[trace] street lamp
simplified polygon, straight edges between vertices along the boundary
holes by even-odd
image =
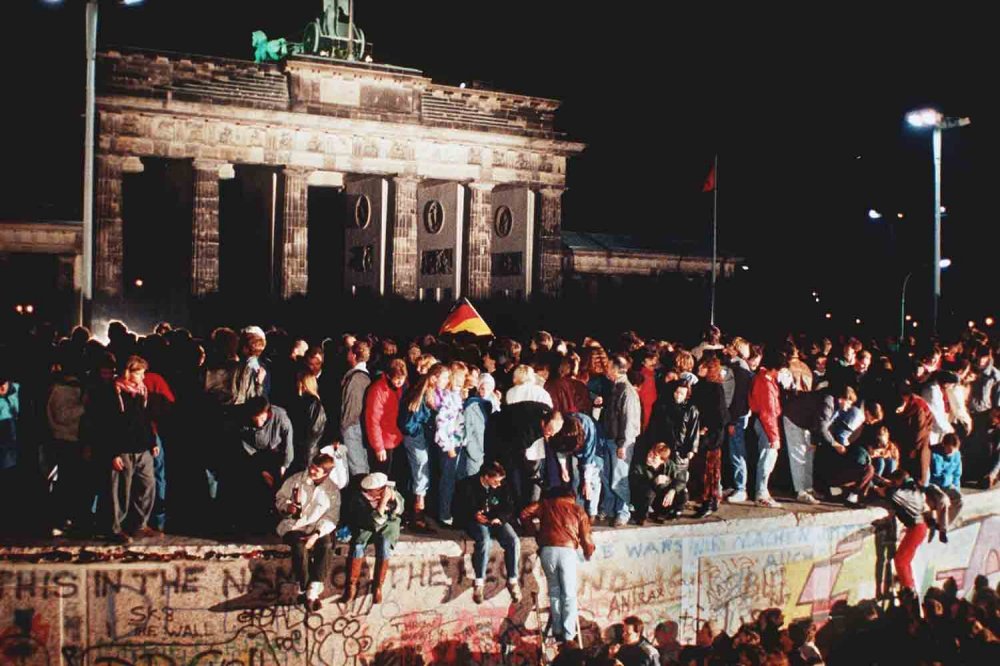
[[[913,318],[905,313],[905,309],[906,291],[908,283],[914,272],[912,269],[905,276],[902,285],[900,303],[900,312],[899,335],[900,341],[904,337],[905,329],[905,321],[909,321]],[[942,258],[936,264],[934,273],[939,278],[941,269],[946,269],[952,265],[952,260],[949,258]],[[936,313],[936,299],[935,301],[935,315]]]
[[[921,109],[906,114],[906,121],[914,128],[930,127],[933,131],[932,138],[934,185],[934,228],[933,281],[932,316],[932,331],[936,334],[941,286],[941,218],[943,211],[941,204],[941,160],[942,130],[971,125],[969,117],[946,117],[934,109]]]
[[[82,252],[82,281],[78,306],[77,319],[80,324],[85,324],[86,310],[93,297],[93,239],[94,233],[93,218],[94,176],[94,136],[96,111],[95,90],[97,38],[99,0],[87,0],[85,19],[85,52],[86,72],[85,87],[83,191],[82,226],[83,245]],[[145,0],[116,0],[116,4],[127,7],[139,6]],[[61,4],[62,0],[43,0],[47,4]]]

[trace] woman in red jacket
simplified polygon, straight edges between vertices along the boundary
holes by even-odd
[[[398,412],[407,375],[405,362],[401,359],[393,359],[385,373],[370,385],[365,395],[364,408],[364,428],[366,440],[374,455],[373,471],[380,471],[391,477],[393,453],[402,442],[403,437],[398,425]]]

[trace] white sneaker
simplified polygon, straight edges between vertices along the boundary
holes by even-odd
[[[840,497],[843,493],[843,489],[839,487],[833,486],[829,488],[829,493],[831,497]]]
[[[845,501],[849,504],[854,505],[858,504],[859,500],[858,494],[852,492],[847,496]]]
[[[441,519],[440,522],[445,525],[450,526],[454,525],[453,524],[453,520],[454,519],[451,518],[447,519]]]
[[[821,502],[808,491],[802,491],[797,494],[796,499],[799,503],[809,504],[812,505],[816,505]]]
[[[782,508],[782,505],[775,500],[769,495],[767,495],[757,499],[757,505],[762,507],[769,508]]]
[[[734,492],[726,498],[726,501],[730,503],[745,503],[749,500],[746,492],[742,490],[734,491]]]
[[[321,597],[324,587],[324,583],[319,581],[309,582],[306,594],[306,598],[311,601],[318,599]]]

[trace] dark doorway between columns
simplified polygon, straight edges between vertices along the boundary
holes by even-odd
[[[184,302],[190,289],[193,195],[193,171],[190,161],[148,158],[143,160],[144,172],[124,175],[122,197],[123,239],[123,278],[125,295],[138,301],[162,304]]]
[[[344,290],[344,232],[347,210],[347,196],[341,188],[329,187],[310,187],[308,193],[308,293],[310,300],[318,299],[322,301],[341,298]]]
[[[235,178],[220,181],[220,243],[219,247],[220,293],[225,304],[233,309],[232,314],[239,316],[253,315],[246,309],[259,308],[272,300],[276,291],[276,273],[280,265],[281,235],[281,222],[283,206],[283,179],[278,168],[264,165],[235,165]]]

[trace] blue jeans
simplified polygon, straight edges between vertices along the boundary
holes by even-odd
[[[367,545],[371,542],[375,542],[376,558],[383,561],[387,560],[391,557],[400,534],[400,519],[396,517],[389,520],[374,532],[361,528],[354,528],[350,548],[351,559],[364,559]]]
[[[458,467],[463,464],[465,455],[463,447],[456,448],[456,457],[450,457],[442,450],[438,448],[441,474],[438,487],[439,495],[439,505],[438,516],[440,520],[445,521],[452,519],[452,503],[454,492]]]
[[[769,478],[775,467],[778,456],[778,449],[768,446],[768,438],[759,419],[755,421],[755,429],[758,439],[759,455],[756,474],[757,478],[757,488],[756,499],[761,499],[769,496],[768,486]]]
[[[468,477],[477,475],[481,470],[484,460],[485,454],[483,441],[472,438],[467,438],[465,446],[461,449],[463,453],[461,454],[462,463],[457,470],[457,479],[461,480]]]
[[[586,465],[581,479],[581,474],[577,465],[572,464],[572,480],[574,490],[577,494],[577,504],[583,507],[590,517],[595,517],[598,513],[599,505],[601,497],[603,461],[596,457],[592,465]],[[582,486],[587,486],[590,493],[590,500],[584,500]]]
[[[155,492],[153,509],[149,521],[152,527],[161,531],[164,529],[166,521],[166,484],[165,461],[165,449],[161,437],[157,434],[156,439],[160,454],[153,459],[154,468]]]
[[[897,462],[894,458],[880,458],[872,458],[872,464],[876,475],[883,477],[887,476],[896,470]]]
[[[745,491],[747,479],[746,448],[745,432],[749,421],[749,415],[737,417],[733,422],[734,430],[729,437],[729,457],[733,472],[733,486],[736,491]]]
[[[508,580],[515,580],[519,577],[518,564],[520,557],[520,539],[508,522],[500,525],[485,525],[474,522],[465,529],[467,533],[474,541],[474,547],[472,561],[475,578],[479,580],[485,579],[491,546],[491,539],[497,539],[504,551],[505,570]]]
[[[625,459],[620,459],[617,454],[617,448],[615,440],[605,439],[603,450],[603,466],[601,470],[601,480],[605,491],[601,503],[601,513],[607,516],[626,521],[630,518],[630,502],[629,469],[635,445],[630,443],[625,449]]]
[[[403,442],[411,472],[412,494],[422,497],[427,494],[430,484],[430,478],[429,457],[426,437],[422,434],[416,436],[404,435]]]
[[[577,625],[577,578],[576,573],[578,558],[577,550],[567,547],[546,546],[539,549],[540,562],[546,577],[550,604],[550,623],[553,634],[557,640],[570,641],[575,638]]]
[[[369,466],[367,454],[365,450],[362,431],[360,423],[344,428],[342,432],[343,443],[347,451],[347,460],[349,475],[351,477],[360,474],[367,474],[369,471]]]

